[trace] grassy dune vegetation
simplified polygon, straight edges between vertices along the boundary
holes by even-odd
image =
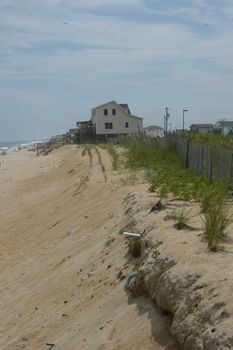
[[[131,168],[141,168],[145,169],[145,173],[150,183],[150,191],[158,191],[161,198],[165,198],[168,194],[172,194],[184,200],[195,200],[200,202],[204,218],[203,223],[203,227],[211,250],[216,250],[218,242],[223,236],[227,227],[231,221],[231,217],[228,211],[228,205],[230,184],[226,182],[216,180],[211,182],[206,178],[202,176],[198,176],[192,171],[183,167],[174,150],[166,146],[162,146],[155,148],[148,147],[139,140],[135,138],[130,140],[127,146],[128,150],[128,158],[127,165]]]
[[[189,139],[198,143],[207,144],[207,145],[219,147],[227,149],[232,151],[233,149],[233,135],[226,135],[226,136],[211,134],[189,133],[183,133],[183,136],[188,139]]]
[[[107,150],[108,151],[112,158],[112,166],[113,170],[116,170],[118,168],[119,158],[116,150],[113,145],[114,144],[107,143],[109,144],[104,144],[98,145],[102,148]]]

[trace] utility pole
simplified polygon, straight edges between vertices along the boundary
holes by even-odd
[[[170,116],[170,115],[168,111],[168,107],[166,107],[165,110],[166,111],[165,118],[165,133],[167,133],[168,129],[168,119]]]
[[[184,116],[185,112],[189,111],[187,109],[183,109],[183,133],[184,131]]]

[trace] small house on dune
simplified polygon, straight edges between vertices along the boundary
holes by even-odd
[[[225,120],[222,120],[218,121],[215,125],[216,129],[217,129],[219,134],[224,135],[232,135],[233,133],[233,121]]]
[[[77,128],[73,128],[68,130],[70,131],[66,134],[66,138],[69,143],[73,143],[76,137],[76,135],[78,131],[78,130]]]
[[[162,127],[155,125],[150,125],[152,126],[145,127],[144,130],[146,135],[152,137],[163,137],[164,135],[164,129]]]
[[[213,133],[214,129],[214,125],[212,124],[192,124],[190,127],[190,131],[193,132],[204,134],[209,133]]]
[[[115,101],[111,101],[106,103],[93,108],[92,107],[91,114],[91,118],[89,121],[77,122],[77,127],[78,131],[76,135],[76,143],[87,143],[104,142],[109,139],[113,139],[117,137],[125,137],[130,134],[138,134],[143,133],[143,118],[136,116],[131,114],[128,104],[119,104]]]

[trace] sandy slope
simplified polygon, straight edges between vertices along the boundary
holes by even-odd
[[[102,160],[107,173],[104,177],[95,149],[93,149],[91,163],[88,154],[83,157],[81,149],[74,146],[65,146],[46,156],[36,157],[33,153],[24,151],[11,153],[6,156],[7,166],[0,168],[0,188],[1,192],[0,211],[0,308],[1,312],[0,327],[0,350],[39,349],[50,349],[45,343],[50,342],[55,344],[54,349],[141,349],[176,349],[174,341],[169,334],[169,319],[160,313],[150,301],[144,298],[132,299],[124,290],[124,282],[117,278],[117,274],[124,266],[124,272],[131,272],[132,262],[127,254],[126,243],[119,231],[124,222],[122,203],[126,195],[131,191],[135,191],[135,186],[128,187],[120,185],[119,177],[124,175],[124,171],[113,172],[111,168],[111,160],[106,151],[100,150]],[[140,185],[142,190],[148,187]]]

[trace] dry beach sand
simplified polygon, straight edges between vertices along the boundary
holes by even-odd
[[[107,150],[93,148],[84,154],[82,146],[68,145],[55,150],[47,155],[38,157],[31,151],[9,152],[0,168],[0,247],[0,350],[38,349],[87,350],[121,349],[128,350],[173,350],[180,348],[188,350],[220,350],[233,348],[233,225],[215,253],[209,251],[202,225],[202,213],[197,202],[186,202],[171,196],[166,199],[166,210],[152,211],[152,207],[159,198],[157,194],[148,192],[149,185],[145,181],[143,173],[127,170],[122,166],[113,172],[111,158]],[[145,295],[136,298],[124,290],[124,276],[135,270],[142,272]],[[180,208],[191,210],[189,227],[179,230],[174,227],[174,221],[169,213]],[[141,257],[131,257],[138,241],[129,240],[121,234],[124,229],[143,234],[140,240]],[[53,348],[46,344],[54,344]],[[122,148],[117,151],[122,154]]]
[[[76,146],[65,146],[45,156],[36,157],[35,153],[26,151],[10,152],[5,157],[6,163],[0,167],[0,189],[1,193],[0,210],[0,308],[1,312],[0,327],[0,350],[41,349],[100,349],[149,349],[178,349],[169,332],[170,318],[163,313],[146,297],[132,298],[124,289],[124,281],[119,278],[119,272],[126,274],[133,269],[132,259],[128,256],[127,241],[119,232],[125,222],[123,200],[135,190],[145,192],[149,185],[145,184],[128,186],[121,183],[119,178],[127,175],[122,171],[113,171],[109,154],[104,150],[100,150],[102,162],[105,168],[105,175],[102,171],[96,151],[93,148],[91,163],[88,154],[82,157],[82,150]],[[52,348],[47,343],[56,344]]]

